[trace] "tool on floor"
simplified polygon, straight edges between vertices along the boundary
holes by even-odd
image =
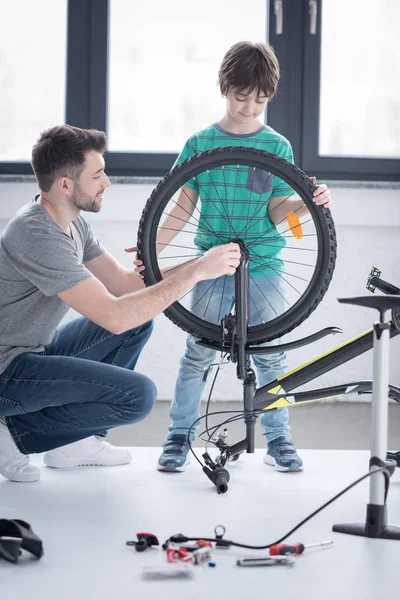
[[[164,566],[145,566],[142,570],[142,578],[149,580],[176,579],[192,579],[195,575],[196,569],[185,563],[171,563]]]
[[[307,549],[317,547],[324,547],[332,545],[334,541],[324,541],[322,542],[305,545],[301,543],[289,544],[284,544],[284,543],[272,545],[269,550],[269,554],[272,556],[293,554],[298,555],[303,553]]]
[[[193,552],[193,564],[196,565],[200,565],[206,563],[210,563],[210,562],[212,558],[212,553],[209,547],[203,547]]]
[[[280,556],[257,558],[250,558],[238,559],[236,563],[237,566],[246,567],[272,566],[278,565],[285,566],[294,566],[295,562],[294,555],[289,555]]]
[[[157,538],[154,534],[145,532],[137,533],[137,541],[133,540],[134,541],[127,541],[125,545],[131,546],[135,546],[137,552],[142,552],[148,548],[152,546],[158,546],[159,542]]]
[[[166,550],[167,558],[167,563],[175,563],[179,561],[188,562],[192,562],[192,556],[187,549],[178,545],[171,544]]]

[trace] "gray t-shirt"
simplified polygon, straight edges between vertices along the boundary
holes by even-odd
[[[93,275],[83,264],[102,254],[105,250],[94,236],[88,222],[80,214],[71,224],[72,239],[53,221],[47,211],[34,200],[22,208],[8,224],[0,238],[0,373],[2,373],[14,358],[21,353],[29,351],[39,352],[43,350],[43,346],[50,343],[57,327],[69,308],[57,295]]]

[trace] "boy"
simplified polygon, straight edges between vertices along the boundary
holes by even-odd
[[[223,146],[247,146],[272,152],[293,163],[293,153],[289,142],[274,130],[260,123],[258,119],[264,112],[267,103],[275,93],[279,77],[278,61],[271,47],[263,43],[239,42],[230,48],[223,60],[219,72],[219,84],[222,95],[226,98],[226,113],[219,122],[208,127],[189,138],[177,160],[177,164],[199,152]],[[170,413],[172,423],[158,463],[158,469],[164,471],[183,471],[187,462],[188,449],[187,436],[189,428],[198,417],[201,395],[204,385],[204,374],[213,362],[216,351],[199,346],[193,336],[188,336],[185,354],[182,359]],[[229,209],[215,198],[210,203],[206,195],[203,200],[195,243],[201,248],[201,231],[208,230],[211,218],[214,231],[226,230],[226,210],[232,210],[232,219],[238,219],[251,209],[252,194],[265,194],[268,211],[263,223],[275,232],[274,224],[282,221],[290,210],[300,217],[308,211],[301,200],[288,198],[292,191],[284,182],[263,171],[249,172],[246,180],[235,186],[234,201],[229,204]],[[290,437],[287,408],[281,408],[263,413],[260,420],[268,447],[264,462],[284,473],[302,470],[302,462]],[[273,269],[269,269],[268,277],[251,278],[250,293],[253,298],[258,297],[259,302],[251,302],[251,324],[259,323],[261,318],[266,322],[285,310],[282,277]],[[158,249],[162,249],[170,243],[184,223],[183,214],[193,214],[194,207],[202,191],[193,179],[183,187],[175,207],[170,211],[157,236]],[[215,281],[212,297],[213,302],[207,305],[207,320],[216,323],[231,310],[234,303],[234,277],[222,277]],[[286,369],[284,352],[269,355],[255,355],[253,359],[257,370],[258,385],[262,386],[285,373]],[[192,298],[192,312],[203,310],[201,298],[210,286],[209,282],[197,285]],[[314,193],[314,202],[325,207],[331,206],[330,193],[326,185],[320,185]],[[256,265],[253,257],[250,273],[265,270],[266,260]],[[217,238],[210,240],[208,236],[205,246],[220,243]],[[264,181],[257,180],[264,175]]]

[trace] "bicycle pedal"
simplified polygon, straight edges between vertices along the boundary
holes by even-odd
[[[379,278],[381,274],[381,271],[375,267],[372,267],[371,271],[367,280],[366,288],[373,293],[375,292],[376,286],[371,283],[372,279],[376,277],[377,278]]]

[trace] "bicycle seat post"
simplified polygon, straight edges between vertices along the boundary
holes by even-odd
[[[379,321],[374,323],[373,370],[372,405],[372,436],[371,445],[369,503],[367,504],[366,519],[365,523],[351,523],[334,525],[333,531],[372,538],[400,539],[400,528],[387,525],[387,512],[386,499],[389,487],[389,478],[395,467],[395,462],[386,460],[387,448],[389,372],[389,347],[391,323],[385,321],[385,314],[387,310],[400,306],[400,296],[362,297],[339,299],[340,302],[373,308],[379,311]],[[381,470],[386,467],[386,471]]]
[[[255,392],[255,375],[252,369],[249,356],[246,352],[247,338],[247,332],[249,324],[250,304],[250,289],[249,266],[250,259],[248,250],[245,243],[242,240],[238,239],[234,241],[241,247],[241,260],[235,274],[235,297],[236,331],[235,340],[237,363],[237,377],[243,381],[244,407],[244,418],[246,426],[247,453],[253,453],[255,444],[254,426],[256,421],[256,417],[254,411],[253,401]]]

